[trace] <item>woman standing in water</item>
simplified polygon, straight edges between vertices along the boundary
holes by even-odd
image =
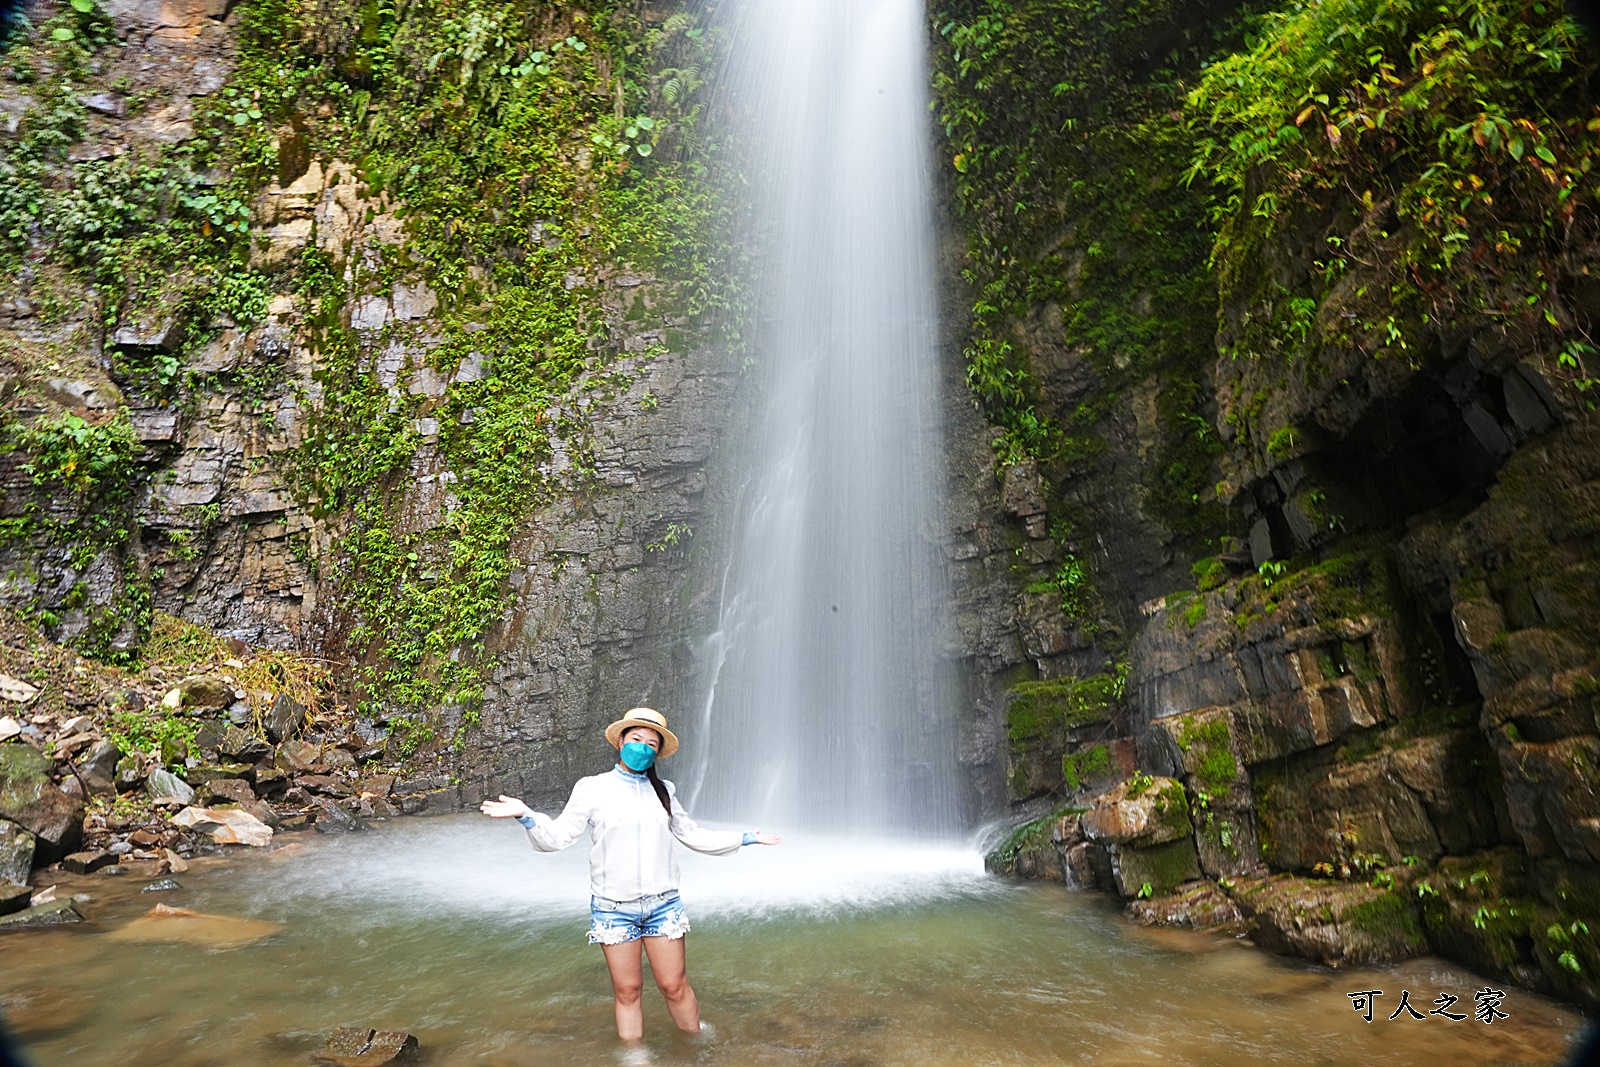
[[[777,845],[780,838],[755,832],[717,831],[700,828],[676,801],[673,784],[658,777],[655,760],[670,757],[679,745],[660,712],[637,707],[605,729],[606,740],[619,750],[619,763],[609,772],[579,779],[562,814],[554,819],[532,811],[519,799],[502,795],[498,801],[484,800],[480,811],[494,818],[517,818],[536,851],[554,852],[568,847],[587,829],[593,833],[590,854],[592,903],[589,943],[602,945],[613,987],[617,1033],[625,1043],[637,1043],[643,1036],[641,943],[675,1024],[684,1032],[697,1035],[703,1031],[696,999],[686,975],[684,936],[691,928],[678,893],[679,871],[671,848],[672,838],[698,852],[723,856],[750,844]]]

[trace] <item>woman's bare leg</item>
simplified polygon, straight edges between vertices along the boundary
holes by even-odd
[[[642,965],[639,939],[617,944],[605,944],[601,946],[607,963],[613,988],[616,1026],[619,1038],[626,1042],[636,1042],[642,1040],[643,1026],[641,998],[642,990]],[[652,950],[651,957],[653,967],[656,957]],[[680,950],[680,973],[682,955]]]
[[[671,1017],[680,1030],[692,1034],[700,1033],[701,1023],[696,996],[687,979],[686,973],[685,936],[673,939],[659,937],[643,937],[645,950],[648,955],[655,982],[665,998]]]

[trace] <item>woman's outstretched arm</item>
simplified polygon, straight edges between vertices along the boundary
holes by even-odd
[[[558,851],[571,845],[587,828],[593,807],[583,783],[579,781],[560,816],[554,819],[531,810],[520,799],[501,795],[497,801],[485,800],[480,807],[481,813],[496,818],[516,818],[526,831],[529,841],[536,850],[548,852]]]
[[[671,833],[685,846],[695,851],[713,855],[731,854],[746,844],[777,845],[781,839],[776,836],[752,832],[748,833],[737,831],[718,831],[700,827],[688,814],[676,798],[675,788],[670,781],[665,783],[672,805]]]

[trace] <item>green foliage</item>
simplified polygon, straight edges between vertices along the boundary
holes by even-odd
[[[26,453],[22,468],[36,486],[61,485],[82,496],[94,493],[103,499],[125,499],[135,486],[134,461],[140,445],[126,414],[121,412],[104,422],[91,423],[79,415],[67,413],[41,417],[27,423],[11,421],[7,423],[8,435],[0,450]]]
[[[105,736],[124,753],[142,752],[159,755],[165,762],[181,768],[184,754],[193,751],[200,723],[176,714],[168,715],[160,707],[135,710],[126,706],[117,706],[112,709],[105,721]]]
[[[1593,88],[1594,69],[1574,25],[1558,4],[1487,0],[1445,6],[1419,0],[1316,0],[1262,16],[1249,47],[1210,66],[1188,102],[1208,123],[1201,129],[1190,177],[1219,189],[1214,214],[1218,229],[1213,255],[1236,356],[1299,355],[1319,344],[1355,345],[1372,352],[1414,358],[1427,325],[1469,313],[1538,328],[1562,351],[1587,342],[1580,319],[1560,294],[1560,250],[1577,226],[1592,231],[1599,113]],[[1268,280],[1260,254],[1285,226],[1322,226],[1317,238],[1327,250],[1305,287],[1290,291]],[[1360,267],[1372,281],[1354,294],[1341,291],[1340,281]],[[1592,372],[1568,363],[1563,368],[1580,381]]]
[[[286,108],[304,131],[304,152],[316,158],[359,159],[366,193],[405,205],[406,240],[376,262],[346,264],[309,247],[294,267],[294,287],[309,307],[324,397],[293,460],[298,481],[318,513],[350,516],[323,574],[346,594],[358,701],[370,714],[386,714],[409,751],[440,740],[435,714],[443,706],[472,723],[516,558],[513,542],[528,513],[587,483],[594,466],[583,394],[612,387],[606,369],[620,354],[601,308],[596,280],[620,265],[667,282],[654,310],[737,339],[740,295],[717,281],[730,274],[731,252],[714,235],[717,210],[704,180],[708,151],[699,134],[702,78],[720,39],[681,13],[650,29],[627,7],[515,9],[476,0],[439,3],[431,11],[379,2],[364,9],[359,31],[341,36],[309,3],[255,2],[232,115],[254,123],[243,101],[284,101],[258,105],[269,121]],[[427,359],[447,380],[463,364],[478,368],[436,400],[382,383],[344,310],[352,299],[402,282],[427,284],[442,301]],[[438,422],[436,452],[449,486],[446,523],[420,531],[398,512],[398,493],[424,441],[423,418]],[[669,524],[656,550],[686,541],[689,529]],[[381,340],[404,345],[409,327],[392,325]],[[571,460],[565,472],[554,461],[560,451]]]
[[[1204,265],[1210,243],[1203,199],[1182,189],[1181,176],[1193,150],[1179,110],[1185,92],[1182,71],[1196,66],[1208,41],[1181,4],[1164,0],[1111,4],[1082,0],[946,0],[932,14],[943,46],[935,54],[935,106],[945,136],[956,207],[968,239],[964,272],[974,294],[966,351],[969,384],[999,433],[996,443],[1000,464],[1070,456],[1079,432],[1044,413],[1040,388],[1011,340],[1011,328],[1041,307],[1059,313],[1066,348],[1083,353],[1109,386],[1208,350],[1214,294]],[[1158,468],[1185,483],[1206,465],[1171,458]]]
[[[1229,572],[1225,563],[1217,557],[1211,556],[1199,560],[1192,565],[1191,571],[1196,583],[1196,589],[1203,593],[1219,587],[1227,581]]]
[[[1109,750],[1105,744],[1095,744],[1079,751],[1065,754],[1062,759],[1062,772],[1064,780],[1069,790],[1077,790],[1086,782],[1095,778],[1110,774],[1112,769]]]

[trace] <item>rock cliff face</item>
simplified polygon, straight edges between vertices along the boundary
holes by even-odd
[[[658,199],[685,196],[668,158],[691,158],[689,101],[665,104],[655,67],[625,58],[640,47],[661,67],[693,22],[607,11],[575,15],[524,4],[510,66],[538,49],[573,85],[537,162],[494,158],[475,201],[455,206],[412,165],[410,184],[384,172],[381,119],[404,125],[393,159],[452,149],[438,116],[486,141],[527,118],[504,101],[522,82],[476,76],[455,30],[348,6],[194,2],[105,3],[86,16],[42,2],[30,11],[36,29],[8,54],[6,147],[42,204],[8,217],[15,265],[0,313],[8,444],[0,459],[2,597],[57,640],[112,659],[135,657],[156,610],[260,647],[294,647],[337,664],[367,734],[389,738],[391,755],[444,753],[446,771],[423,782],[465,804],[502,791],[558,804],[573,779],[604,765],[599,725],[639,702],[683,715],[698,689],[698,643],[714,622],[722,523],[742,474],[728,449],[749,402],[739,361],[691,290],[708,281],[629,243],[630,180]],[[1012,619],[1011,544],[998,517],[987,433],[951,363],[947,410],[955,498],[944,539],[959,598],[942,652],[966,690],[970,810],[996,811],[1003,754],[994,745],[1003,692],[1029,641]],[[594,157],[626,109],[658,118],[652,175],[640,178]],[[655,224],[689,257],[706,209],[687,200]],[[528,450],[471,428],[499,419],[516,438],[526,416],[539,438]],[[410,54],[421,42],[455,56],[438,77]],[[502,477],[525,483],[482,505],[473,488]],[[497,183],[513,165],[532,167],[512,204]],[[517,215],[489,240],[471,237],[478,216]],[[73,227],[73,207],[95,216],[99,246]],[[475,531],[500,519],[481,556]],[[575,309],[575,334],[548,325]]]
[[[1373,17],[1367,46],[1389,57],[1413,107],[1445,112],[1447,94],[1414,47],[1417,32],[1357,3],[1295,9],[1250,49],[1196,37],[1228,22],[1216,13],[1137,4],[1121,27],[1098,24],[1086,5],[1040,0],[997,27],[963,4],[946,4],[941,33],[951,44],[938,84],[956,167],[954,209],[968,220],[967,276],[981,285],[967,337],[969,373],[999,434],[1009,528],[1031,580],[1031,662],[1006,695],[1007,790],[1020,828],[990,854],[994,868],[1115,890],[1149,921],[1244,922],[1264,945],[1337,964],[1437,951],[1539,988],[1594,1003],[1600,966],[1586,932],[1600,919],[1595,834],[1600,522],[1590,329],[1596,215],[1589,199],[1549,229],[1540,198],[1588,166],[1575,131],[1594,110],[1593,65],[1562,23],[1496,8],[1501,31],[1564,43],[1540,90],[1531,75],[1502,81],[1503,105],[1552,139],[1530,187],[1513,165],[1524,151],[1477,142],[1460,154],[1404,126],[1369,135],[1360,108],[1379,105],[1343,77],[1331,27]],[[1012,106],[1052,78],[1061,39],[1080,42],[1069,62],[1108,70],[1105,85],[1062,84],[1062,103],[1021,127]],[[1422,187],[1446,170],[1491,193],[1447,218],[1429,210]],[[1273,96],[1313,53],[1331,57],[1306,100]],[[1172,53],[1141,68],[1124,55],[1132,41],[1166,41]],[[1053,143],[1039,131],[1044,119],[1087,129],[1078,143]],[[1209,304],[1216,333],[1165,329]],[[1172,223],[1188,218],[1210,239],[1186,251]],[[1327,131],[1303,140],[1295,131],[1322,108]],[[1468,242],[1472,258],[1437,254],[1440,241]]]

